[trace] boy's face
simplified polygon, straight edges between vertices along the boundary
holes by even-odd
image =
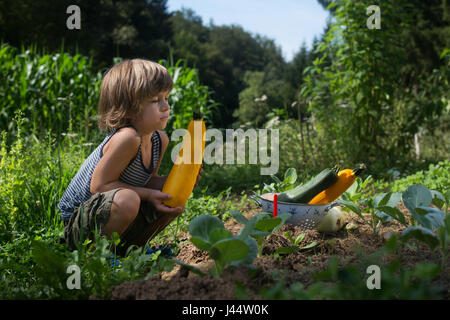
[[[144,134],[152,132],[156,130],[162,130],[166,127],[167,123],[170,113],[170,107],[168,103],[168,99],[170,91],[160,93],[156,96],[148,98],[143,102],[141,115],[135,119],[134,124],[137,128],[141,134]]]

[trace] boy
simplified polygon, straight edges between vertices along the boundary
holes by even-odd
[[[67,188],[58,206],[61,212],[64,225],[64,238],[70,249],[75,249],[83,231],[85,238],[96,229],[109,238],[116,231],[121,237],[121,247],[118,254],[123,254],[128,246],[133,245],[144,246],[146,242],[162,230],[174,219],[184,211],[184,207],[169,208],[161,202],[171,196],[161,192],[167,176],[158,177],[158,170],[169,141],[167,135],[163,132],[170,114],[168,99],[173,83],[168,71],[162,66],[154,62],[142,59],[123,60],[107,71],[102,81],[99,104],[99,129],[110,132],[85,161]]]

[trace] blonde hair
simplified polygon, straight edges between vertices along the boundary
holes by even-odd
[[[130,60],[124,60],[110,68],[105,74],[101,84],[101,88],[98,109],[98,125],[101,130],[110,131],[115,128],[119,128],[128,125],[133,116],[139,116],[141,111],[142,103],[145,99],[158,95],[159,93],[172,90],[173,82],[166,68],[159,64],[150,60],[138,59],[132,59]]]

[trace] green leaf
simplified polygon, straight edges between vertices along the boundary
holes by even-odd
[[[212,231],[215,229],[221,228],[224,229],[224,226],[221,220],[217,217],[210,215],[201,215],[194,218],[189,225],[188,229],[190,233],[193,237],[199,238],[205,242],[210,242],[209,238]]]
[[[406,221],[405,217],[401,211],[394,207],[386,206],[381,206],[376,208],[381,212],[386,214],[395,219],[399,221],[403,224],[406,225]]]
[[[216,228],[218,229],[215,229],[211,232],[209,238],[211,246],[212,245],[217,242],[224,239],[231,238],[233,237],[233,235],[229,230],[220,228]]]
[[[450,189],[448,190],[447,190],[445,194],[445,198],[447,203],[450,204]]]
[[[296,169],[294,168],[291,168],[287,169],[284,176],[284,180],[283,182],[287,184],[293,184],[296,182],[298,175],[297,177]]]
[[[277,251],[276,249],[275,253],[280,254],[290,254],[299,250],[300,249],[298,245],[297,247],[296,245],[294,246],[288,246],[277,248]]]
[[[242,213],[236,210],[230,210],[229,212],[230,214],[238,223],[246,225],[249,221],[246,217],[241,214]]]
[[[300,250],[304,250],[309,249],[317,245],[318,243],[315,241],[313,241],[313,242],[305,246],[301,247],[300,246]]]
[[[176,263],[184,267],[190,271],[202,277],[206,275],[206,274],[199,269],[191,265],[185,263],[179,260],[173,258],[170,260],[172,260]]]
[[[241,240],[236,238],[226,239],[220,241],[216,243],[211,247],[210,254],[211,258],[218,261],[222,266],[232,261],[240,260],[246,257],[250,250],[248,246],[245,242]]]
[[[244,241],[245,241],[254,230],[255,229],[253,229],[257,221],[258,220],[252,219],[249,220],[251,221],[248,221],[244,228],[241,229],[237,236],[240,239]]]
[[[289,231],[285,231],[287,232],[283,233],[283,236],[287,238],[290,242],[294,244],[295,241],[292,237]]]
[[[442,52],[440,56],[440,59],[442,59],[448,54],[450,54],[450,50],[449,48],[445,48]]]
[[[307,234],[301,233],[303,234],[299,234],[299,236],[295,239],[294,244],[297,245],[302,241],[303,241],[303,240],[306,235]]]
[[[432,195],[430,191],[426,187],[422,185],[416,184],[417,185],[410,186],[407,190],[403,192],[402,197],[403,202],[405,206],[406,206],[413,216],[420,224],[425,225],[427,224],[426,220],[421,215],[416,212],[415,208],[422,206],[425,207],[429,207],[432,201]]]
[[[249,237],[248,237],[244,240],[243,240],[246,245],[247,245],[249,249],[248,253],[243,259],[232,261],[229,264],[232,266],[247,265],[251,265],[256,257],[257,257],[258,251],[258,246],[256,242],[253,238]]]
[[[336,202],[341,204],[359,215],[361,215],[361,211],[358,205],[348,201],[342,200],[337,200]]]
[[[281,184],[282,182],[277,176],[273,175],[271,175],[271,177],[277,184]]]
[[[356,98],[356,102],[357,104],[361,103],[361,102],[364,97],[364,96],[363,92],[359,91],[357,94]]]
[[[121,240],[119,234],[117,232],[113,232],[111,236],[111,239],[112,243],[116,246],[118,246]]]
[[[209,250],[211,246],[208,242],[202,240],[201,238],[197,237],[191,237],[190,240],[195,246],[201,250],[209,251]]]
[[[369,183],[373,181],[373,177],[370,175],[361,183],[361,187],[359,188],[364,189],[365,189]]]
[[[401,193],[395,193],[387,192],[389,193],[384,193],[377,195],[374,199],[374,203],[376,207],[381,206],[387,206],[394,207],[400,202],[402,195]]]
[[[432,195],[432,203],[438,207],[438,208],[442,209],[442,208],[446,202],[446,200],[444,196],[439,192],[435,190],[430,190],[430,191]]]
[[[402,239],[405,241],[409,240],[410,238],[414,238],[420,241],[426,243],[433,251],[439,244],[439,240],[435,233],[434,233],[430,230],[421,226],[410,226],[403,231],[401,235]]]
[[[273,232],[274,229],[281,223],[282,219],[277,217],[275,218],[262,219],[257,222],[254,228],[256,230],[264,232]]]
[[[426,227],[436,229],[441,226],[444,226],[445,213],[442,211],[438,209],[429,207],[417,207],[415,210],[425,218],[427,222],[427,225],[423,225]]]

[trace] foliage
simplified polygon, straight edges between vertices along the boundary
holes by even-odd
[[[372,227],[374,234],[378,233],[380,227],[384,221],[394,219],[398,221],[406,227],[402,233],[402,240],[407,241],[412,238],[425,243],[433,250],[439,248],[441,256],[441,269],[444,273],[446,259],[450,241],[450,216],[448,212],[448,208],[450,203],[450,189],[443,194],[436,190],[430,190],[424,186],[419,184],[412,185],[402,192],[389,192],[379,194],[373,198],[365,199],[360,199],[361,195],[360,193],[361,185],[366,186],[369,181],[367,179],[362,185],[359,179],[343,196],[344,200],[337,201],[351,211],[355,213],[367,224]],[[404,214],[395,206],[401,201],[411,214],[409,222]],[[370,214],[371,218],[369,221],[363,214],[360,206],[354,202],[357,202],[366,207]],[[432,203],[436,208],[431,207]]]
[[[308,286],[299,282],[287,284],[282,275],[275,275],[275,284],[270,287],[263,288],[259,293],[262,299],[281,299],[316,300],[321,299],[344,300],[358,300],[415,299],[442,299],[444,295],[443,288],[432,283],[439,277],[440,267],[434,263],[424,262],[418,263],[411,267],[405,268],[398,257],[392,258],[392,254],[401,249],[402,243],[394,236],[380,249],[369,255],[364,252],[359,252],[355,263],[342,265],[342,261],[336,257],[330,258],[327,269],[317,272],[313,276],[314,282]],[[367,285],[370,274],[366,269],[371,265],[376,265],[380,267],[380,289],[369,290]]]
[[[425,187],[421,185],[413,185],[406,190],[402,195],[403,202],[410,212],[412,216],[412,226],[408,226],[402,233],[402,239],[406,241],[413,238],[425,243],[433,250],[438,247],[441,255],[441,269],[444,273],[445,267],[446,259],[450,244],[450,215],[448,209],[450,202],[450,190],[444,196],[439,192],[435,190],[429,190]],[[429,207],[433,203],[438,209]],[[445,210],[443,208],[445,204]]]
[[[382,30],[371,30],[366,27],[366,8],[373,3],[369,1],[359,1],[356,5],[353,1],[341,0],[330,4],[329,9],[333,8],[335,21],[330,27],[323,41],[318,45],[317,50],[323,55],[314,61],[312,66],[306,69],[305,84],[301,91],[302,96],[310,103],[310,110],[318,120],[318,130],[325,153],[340,154],[346,163],[365,162],[376,172],[382,168],[405,165],[410,154],[414,134],[422,124],[441,114],[448,96],[447,80],[443,80],[438,86],[433,86],[433,91],[422,82],[417,82],[417,91],[419,96],[427,97],[427,108],[423,105],[403,82],[402,63],[405,52],[400,31],[407,28],[411,20],[411,13],[404,8],[411,8],[405,1],[387,2],[383,4],[382,17]],[[437,72],[439,76],[448,79],[447,64],[443,63],[444,69]],[[331,58],[331,66],[325,63],[327,58]],[[380,154],[386,155],[380,158]]]
[[[0,126],[12,134],[16,134],[13,119],[15,112],[21,110],[24,118],[23,125],[24,132],[36,134],[40,138],[50,131],[59,133],[75,131],[81,133],[86,137],[90,134],[95,123],[95,117],[98,100],[99,87],[101,82],[101,73],[93,72],[91,60],[78,54],[72,56],[63,52],[50,55],[40,55],[35,48],[19,50],[6,44],[2,44],[0,51],[1,74],[0,79]]]
[[[173,61],[168,62],[162,60],[159,63],[165,66],[169,72],[174,83],[174,87],[169,97],[169,104],[171,107],[171,117],[167,125],[170,134],[171,129],[186,128],[192,119],[194,109],[200,110],[200,111],[206,123],[211,124],[212,113],[217,113],[218,104],[213,101],[210,97],[212,93],[208,87],[200,84],[198,70],[189,68],[182,60],[178,60],[174,65]]]
[[[234,111],[232,115],[239,120],[234,124],[239,125],[250,125],[254,127],[260,127],[272,117],[277,114],[284,118],[288,118],[288,106],[290,107],[292,101],[286,99],[287,93],[290,89],[289,83],[281,79],[272,79],[268,74],[261,71],[246,71],[243,78],[246,88],[239,93],[239,108]]]
[[[303,246],[300,246],[300,244],[303,240],[306,234],[304,233],[299,234],[295,240],[294,240],[291,235],[288,231],[284,233],[284,236],[291,242],[291,246],[280,247],[276,249],[274,256],[276,258],[280,258],[282,255],[289,254],[296,252],[300,250],[304,250],[309,249],[317,245],[317,242],[315,241]]]
[[[220,108],[218,113],[213,115],[213,123],[218,127],[230,127],[235,120],[232,113],[241,106],[239,95],[246,86],[245,74],[248,70],[247,77],[254,75],[253,71],[263,73],[265,87],[271,88],[272,94],[265,93],[273,99],[275,104],[270,107],[284,109],[294,98],[295,90],[285,78],[287,65],[282,56],[280,49],[273,40],[259,35],[253,35],[238,25],[224,26],[219,26],[212,24],[204,25],[202,19],[190,9],[185,9],[174,12],[171,20],[174,32],[173,43],[175,59],[187,59],[190,64],[199,70],[199,75],[202,82],[214,90],[214,99],[222,104],[225,108]],[[282,88],[283,92],[275,93],[274,88]]]
[[[157,235],[153,241],[159,243],[159,242],[168,243],[179,243],[179,236],[195,217],[199,215],[208,214],[215,216],[222,220],[226,220],[229,216],[229,212],[234,206],[230,192],[231,192],[231,188],[224,190],[213,196],[207,193],[207,187],[198,192],[194,193],[188,198],[183,214],[176,218],[164,231]]]
[[[22,234],[13,242],[0,246],[0,284],[2,299],[86,299],[93,295],[99,298],[107,298],[112,287],[126,280],[145,279],[164,270],[169,271],[173,268],[174,262],[160,255],[162,251],[157,251],[151,254],[146,254],[142,248],[130,248],[125,256],[117,260],[112,249],[113,245],[117,245],[119,240],[114,237],[110,240],[95,234],[95,244],[88,240],[81,243],[79,249],[71,252],[67,250],[66,246],[58,243],[59,232],[42,230],[34,231],[31,235]],[[69,289],[67,284],[71,275],[69,266],[77,266],[80,270],[80,289]]]
[[[283,213],[276,216],[277,217],[272,217],[272,214],[267,212],[263,212],[254,216],[249,220],[243,216],[240,212],[236,210],[232,210],[230,213],[233,218],[239,223],[244,225],[244,227],[239,234],[239,236],[244,236],[249,235],[255,239],[258,246],[258,257],[262,256],[262,252],[264,245],[265,240],[274,232],[280,228],[291,216],[291,215],[287,213]]]
[[[364,181],[358,177],[355,182],[342,196],[342,200],[337,200],[337,202],[341,204],[346,208],[355,213],[362,219],[364,223],[370,226],[375,234],[377,234],[383,222],[387,218],[387,214],[392,214],[392,211],[401,199],[401,194],[397,193],[392,194],[392,192],[378,194],[373,197],[364,197],[362,192],[374,179],[369,175]],[[364,207],[364,211],[368,211],[370,215],[370,220],[365,217],[361,208],[357,203]],[[403,218],[403,216],[401,213],[400,216],[396,215],[396,217],[402,217],[398,220],[406,226],[406,222]],[[387,213],[383,211],[389,210]]]
[[[116,56],[129,57],[144,57],[157,61],[162,57],[168,56],[169,48],[169,42],[172,37],[172,30],[169,19],[170,14],[167,10],[167,0],[106,1],[92,0],[79,0],[75,3],[69,0],[63,0],[53,3],[41,0],[24,0],[19,2],[10,0],[0,2],[0,10],[4,13],[0,18],[0,34],[3,40],[14,46],[24,45],[28,46],[38,42],[40,47],[52,52],[59,49],[63,42],[67,52],[78,53],[92,57],[96,71],[108,67]],[[71,30],[66,27],[66,21],[70,15],[65,14],[68,7],[74,4],[80,7],[81,15],[81,30]]]
[[[189,227],[189,232],[191,235],[190,241],[197,247],[202,250],[208,251],[209,255],[215,262],[215,269],[212,270],[212,274],[216,277],[220,276],[225,268],[230,266],[247,265],[251,265],[257,254],[257,244],[248,234],[249,230],[244,228],[239,235],[235,236],[225,228],[221,220],[216,217],[209,215],[199,215],[190,222]]]
[[[57,144],[55,139],[52,135],[48,134],[45,139],[39,139],[33,135],[28,137],[24,136],[23,120],[21,113],[17,113],[15,120],[17,124],[17,136],[10,148],[6,145],[7,133],[3,131],[1,136],[0,185],[0,235],[0,241],[10,239],[16,233],[26,232],[35,228],[39,229],[43,227],[54,228],[61,228],[60,214],[57,205],[69,182],[91,148],[90,144],[85,146],[83,139],[79,139],[75,145],[69,136],[60,138],[61,142]]]
[[[382,190],[389,187],[393,192],[404,191],[409,186],[416,184],[421,184],[432,190],[439,190],[444,191],[450,189],[450,160],[444,160],[439,162],[436,164],[430,164],[426,170],[418,170],[408,175],[402,177],[398,171],[391,171],[390,179],[386,179],[383,181],[377,181],[374,187],[378,190]]]

